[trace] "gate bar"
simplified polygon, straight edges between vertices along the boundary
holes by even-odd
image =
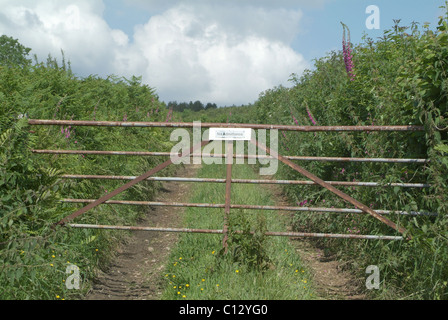
[[[127,183],[105,195],[70,215],[59,221],[54,225],[62,225],[69,220],[71,220],[91,209],[101,204],[120,193],[124,191],[147,178],[152,175],[172,164],[173,159],[170,159],[145,173],[133,180]],[[200,143],[194,146],[187,152],[183,155],[187,155],[191,153],[195,150],[206,145],[211,141],[205,140]]]
[[[284,125],[262,124],[250,124],[228,123],[200,123],[200,127],[205,128],[217,127],[218,128],[241,128],[264,129],[274,129],[290,131],[316,132],[321,131],[424,131],[424,126],[410,125],[358,126],[306,126]],[[189,128],[198,127],[199,123],[189,122],[134,122],[112,121],[95,121],[73,120],[51,120],[29,119],[27,124],[34,125],[60,125],[83,126],[94,126],[117,127],[165,127],[170,128],[177,127]]]
[[[407,231],[404,227],[398,226],[393,222],[379,214],[367,206],[334,187],[306,170],[289,160],[284,158],[276,152],[272,151],[267,147],[263,145],[254,139],[251,140],[251,142],[260,148],[264,150],[276,158],[300,173],[318,184],[323,187],[334,193],[343,199],[347,201],[364,212],[369,214],[402,234],[406,233]]]
[[[231,204],[229,209],[269,210],[294,211],[321,212],[350,213],[366,213],[359,209],[339,208],[313,207],[283,206],[269,206],[251,205]],[[225,208],[225,204],[195,203],[165,202],[140,201],[120,200],[109,200],[104,202],[104,204],[127,205],[156,206],[186,207],[216,208]],[[380,214],[394,214],[418,216],[438,216],[437,213],[420,212],[410,211],[412,212],[401,211],[379,210],[374,210]],[[95,201],[94,199],[64,199],[59,201],[62,203],[91,203]]]
[[[370,162],[393,163],[429,163],[430,159],[416,159],[394,158],[367,158],[335,157],[325,157],[303,156],[282,156],[285,158],[291,160],[314,161],[324,161],[347,162]],[[114,151],[92,150],[44,150],[32,149],[31,152],[38,154],[74,154],[97,155],[119,155],[142,156],[171,156],[171,152],[155,152],[133,151]],[[243,158],[247,159],[251,158],[264,159],[268,158],[269,159],[274,157],[267,155],[248,155],[234,154],[232,158]],[[191,157],[200,156],[210,158],[225,158],[226,154],[200,154],[194,153],[189,155]]]
[[[421,183],[390,183],[382,184],[378,182],[366,182],[358,181],[360,182],[342,181],[324,181],[327,183],[332,185],[349,186],[359,186],[376,187],[380,186],[389,187],[393,187],[398,186],[398,187],[421,188],[428,188],[432,185]],[[297,180],[274,180],[266,179],[262,180],[240,179],[231,179],[232,184],[233,183],[262,184],[286,184],[309,185],[313,185],[317,182],[305,180],[303,181]],[[194,178],[172,177],[148,177],[145,181],[159,181],[192,182],[219,183],[225,183],[227,179],[203,178]],[[61,175],[60,178],[67,179],[93,179],[116,180],[132,180],[136,178],[136,176],[124,176],[102,175]]]
[[[183,228],[167,228],[149,227],[127,226],[98,225],[93,224],[68,224],[68,226],[75,228],[107,229],[114,230],[143,231],[177,232],[192,233],[224,234],[224,230],[195,229]],[[393,236],[371,235],[340,234],[316,233],[287,232],[286,232],[265,232],[265,236],[276,236],[299,237],[310,237],[333,238],[362,239],[387,240],[403,240],[403,236]],[[233,233],[241,234],[245,234],[246,232],[237,230]],[[254,232],[249,232],[250,234],[254,234]]]

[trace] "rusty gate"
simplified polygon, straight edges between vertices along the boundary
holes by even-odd
[[[61,202],[74,203],[88,203],[87,205],[59,221],[55,225],[65,225],[75,228],[87,228],[144,231],[196,233],[222,234],[225,251],[227,251],[228,225],[228,217],[232,209],[273,210],[318,212],[365,213],[382,222],[401,234],[395,236],[377,235],[341,234],[290,232],[266,232],[266,236],[342,238],[363,239],[397,240],[410,239],[410,234],[403,228],[384,216],[390,214],[419,215],[432,215],[432,213],[412,212],[381,210],[374,210],[336,188],[335,186],[366,186],[375,187],[381,184],[373,182],[358,182],[324,181],[295,163],[291,160],[314,161],[369,162],[396,163],[428,163],[427,159],[320,157],[294,156],[283,156],[252,138],[250,142],[260,149],[265,151],[266,155],[255,155],[255,158],[270,157],[280,161],[309,179],[304,181],[288,180],[268,180],[231,179],[232,162],[226,163],[227,169],[225,179],[167,177],[154,177],[155,174],[173,163],[172,158],[139,176],[64,175],[61,178],[72,179],[98,179],[131,180],[118,188],[95,200],[89,199],[65,199]],[[223,226],[222,230],[199,229],[101,225],[68,223],[72,220],[99,205],[104,204],[124,204],[154,206],[172,206],[214,208],[224,208]],[[356,209],[283,206],[264,206],[237,204],[231,204],[230,192],[232,183],[289,184],[312,185],[320,185],[356,207]],[[129,201],[109,200],[143,180],[161,181],[202,182],[225,183],[225,204]],[[424,127],[411,125],[401,126],[302,126],[228,123],[200,123],[201,128],[228,128],[273,129],[287,131],[309,132],[386,131],[423,131]],[[48,120],[37,120],[29,119],[29,125],[93,126],[120,127],[152,127],[175,128],[193,128],[195,123],[169,122],[140,122],[106,121]],[[78,154],[111,155],[164,156],[170,156],[171,152],[140,152],[118,151],[76,150],[31,150],[37,154]],[[233,154],[233,142],[227,141],[227,149],[226,154],[214,154],[213,157],[227,157],[230,153],[233,158],[241,157],[248,158],[251,155]],[[196,156],[194,152],[208,144],[211,140],[204,140],[179,157],[186,157]],[[390,183],[389,186],[426,188],[430,185],[421,183]]]

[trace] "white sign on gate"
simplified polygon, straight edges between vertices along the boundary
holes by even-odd
[[[209,140],[251,140],[251,129],[249,128],[210,128],[209,131]]]

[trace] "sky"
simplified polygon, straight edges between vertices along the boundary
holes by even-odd
[[[219,107],[254,103],[262,92],[280,85],[290,86],[289,78],[293,73],[300,75],[304,70],[313,68],[313,60],[324,56],[330,51],[342,49],[342,22],[350,28],[351,42],[355,44],[361,43],[363,35],[376,39],[394,25],[393,19],[401,19],[400,25],[408,26],[414,21],[423,24],[428,22],[433,30],[437,25],[439,15],[444,15],[443,0],[185,0],[181,1],[169,0],[0,0],[0,33],[16,38],[43,62],[49,54],[61,61],[61,49],[70,62],[73,72],[79,77],[94,75],[105,77],[112,75],[127,77],[141,76],[143,83],[155,89],[161,101],[196,101],[216,103]]]

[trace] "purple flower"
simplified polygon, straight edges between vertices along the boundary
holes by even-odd
[[[297,120],[294,116],[291,110],[290,113],[296,125],[299,126],[299,124]]]
[[[310,120],[313,124],[314,125],[318,124],[317,123],[314,119],[307,105],[306,106],[306,110]]]
[[[343,42],[342,40],[343,48],[343,53],[344,61],[346,69],[347,72],[350,77],[350,80],[353,81],[355,77],[355,75],[353,72],[354,66],[353,61],[353,57],[350,39],[350,32],[347,26],[341,22],[343,26]],[[348,37],[346,39],[346,32],[348,33]]]
[[[172,114],[173,110],[174,109],[170,108],[168,113],[167,115],[166,122],[171,121],[172,117]]]

